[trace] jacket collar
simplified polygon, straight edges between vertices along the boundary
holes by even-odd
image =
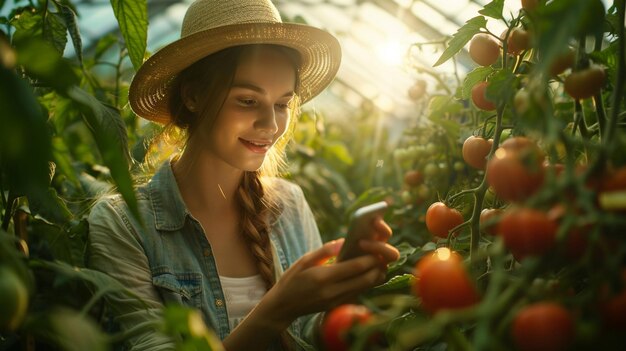
[[[155,219],[155,226],[157,230],[170,231],[180,230],[184,225],[186,218],[189,213],[180,193],[171,165],[172,157],[162,164],[147,185],[151,201]]]

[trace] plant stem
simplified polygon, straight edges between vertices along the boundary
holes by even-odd
[[[3,217],[1,226],[2,230],[6,232],[8,229],[9,223],[12,215],[14,204],[17,198],[13,191],[9,190],[7,205],[5,209],[5,212]]]
[[[622,97],[624,89],[624,77],[626,74],[625,70],[626,66],[625,51],[626,51],[624,23],[625,19],[626,4],[626,0],[616,0],[614,3],[617,8],[617,12],[618,18],[617,23],[620,24],[616,28],[618,41],[616,82],[612,98],[612,111],[606,131],[606,137],[603,141],[606,146],[611,147],[613,139],[615,138]]]
[[[606,115],[605,110],[603,104],[602,92],[600,91],[593,97],[593,101],[596,109],[598,124],[599,130],[598,128],[599,134],[600,139],[601,141],[606,134]]]

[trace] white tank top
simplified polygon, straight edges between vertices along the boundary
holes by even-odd
[[[225,301],[228,314],[230,328],[231,332],[248,314],[257,304],[266,292],[265,283],[259,274],[253,276],[238,278],[219,276],[225,297]]]

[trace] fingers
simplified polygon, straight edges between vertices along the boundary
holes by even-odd
[[[375,256],[381,258],[385,264],[395,261],[399,259],[400,255],[399,251],[393,246],[384,242],[379,241],[367,240],[362,240],[358,243],[360,247],[363,251]]]
[[[334,290],[336,294],[334,301],[341,303],[345,301],[353,299],[366,290],[385,282],[386,276],[386,271],[378,267],[369,270],[357,276],[347,279],[340,283],[335,285]]]
[[[310,267],[319,265],[325,262],[330,258],[338,254],[343,244],[344,240],[343,238],[336,240],[325,243],[323,246],[316,250],[308,253],[301,257],[294,265],[295,266],[296,264],[303,269]]]
[[[386,241],[390,238],[392,234],[392,230],[388,224],[384,221],[382,217],[378,217],[373,221],[373,225],[375,232],[376,230],[376,240],[383,241],[387,242]]]

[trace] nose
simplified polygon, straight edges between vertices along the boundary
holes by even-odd
[[[261,110],[259,115],[254,125],[255,129],[262,131],[272,136],[277,133],[278,127],[276,115],[276,111],[272,108],[266,108]]]

